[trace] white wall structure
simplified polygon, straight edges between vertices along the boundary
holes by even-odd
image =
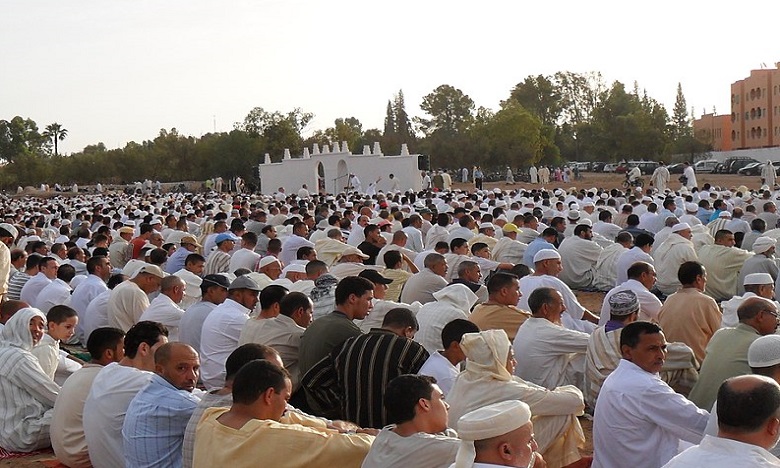
[[[346,142],[333,142],[331,151],[329,145],[323,145],[322,152],[317,144],[313,145],[311,152],[306,148],[300,157],[291,157],[289,150],[285,150],[282,162],[272,163],[268,154],[264,162],[258,166],[261,193],[272,194],[280,187],[284,187],[287,193],[296,193],[305,183],[310,192],[314,193],[318,192],[318,180],[324,182],[324,191],[330,193],[343,192],[348,183],[350,174],[354,174],[359,178],[364,192],[370,183],[381,177],[376,190],[388,191],[393,184],[388,175],[392,174],[399,181],[398,188],[402,191],[410,189],[417,191],[421,190],[421,172],[418,166],[418,154],[410,154],[405,144],[401,147],[401,154],[393,156],[384,155],[378,143],[374,143],[373,152],[368,145],[364,146],[362,154],[352,154]]]

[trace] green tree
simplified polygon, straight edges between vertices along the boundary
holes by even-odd
[[[405,143],[412,147],[416,141],[412,124],[405,107],[405,101],[403,91],[399,90],[398,94],[395,96],[393,106],[395,121],[396,132],[401,143]],[[398,147],[390,153],[396,154],[399,149]]]
[[[483,156],[477,160],[487,167],[498,167],[508,165],[512,167],[525,167],[537,163],[543,159],[549,160],[556,158],[558,153],[548,131],[551,127],[544,125],[539,118],[517,103],[509,102],[489,120],[476,123],[471,131],[472,137],[472,151]]]
[[[51,139],[53,143],[54,151],[54,155],[58,157],[58,141],[64,141],[68,134],[68,129],[63,128],[61,124],[55,122],[46,126],[45,129],[44,136]]]
[[[269,153],[274,160],[280,160],[285,149],[289,149],[293,154],[302,152],[303,142],[302,133],[314,117],[312,113],[304,112],[299,107],[286,114],[277,111],[269,112],[260,107],[256,107],[250,111],[243,121],[235,124],[235,129],[247,133],[249,136],[262,139],[265,152]]]
[[[688,113],[687,104],[682,88],[681,83],[678,82],[677,92],[673,112],[671,125],[672,135],[672,139],[677,140],[692,135],[692,128]]]
[[[535,77],[529,75],[523,82],[516,85],[511,91],[509,100],[518,103],[538,117],[544,125],[556,126],[561,113],[561,95],[554,82],[549,78],[543,75],[539,75]],[[502,107],[507,105],[506,101],[502,103]]]
[[[40,156],[47,153],[50,142],[48,138],[40,133],[36,123],[32,119],[16,116],[9,121],[5,120],[0,120],[0,159],[9,163],[14,161],[19,157],[26,154],[31,156],[31,154]]]
[[[474,121],[475,104],[471,98],[460,90],[449,85],[445,84],[440,86],[424,97],[420,106],[422,110],[432,117],[428,119],[419,118],[415,119],[423,133],[427,136],[437,133],[450,136],[461,134],[467,130]]]

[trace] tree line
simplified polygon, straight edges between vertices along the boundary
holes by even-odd
[[[182,135],[175,129],[162,129],[154,139],[127,143],[123,148],[109,149],[101,142],[67,156],[59,155],[58,143],[68,137],[68,130],[58,123],[53,123],[40,130],[33,119],[18,116],[0,122],[0,186],[7,188],[44,183],[130,183],[148,178],[164,182],[241,176],[250,181],[256,176],[256,168],[267,152],[273,161],[279,161],[287,148],[296,156],[306,147],[346,141],[354,154],[361,152],[363,146],[379,142],[386,154],[396,154],[404,142],[412,153],[429,154],[432,168],[454,168],[477,165],[489,168],[505,167],[522,168],[535,164],[560,164],[566,161],[617,161],[623,159],[668,159],[674,155],[690,159],[711,149],[710,144],[695,140],[682,86],[678,84],[676,101],[671,114],[635,82],[630,91],[618,80],[608,87],[599,73],[576,73],[565,71],[549,76],[529,76],[515,86],[496,111],[479,106],[463,91],[448,84],[442,84],[423,97],[420,107],[425,115],[414,118],[408,115],[402,89],[388,101],[383,128],[365,129],[356,117],[337,118],[332,127],[314,130],[308,138],[302,136],[315,115],[298,108],[288,112],[270,111],[257,106],[229,132],[208,133],[200,137]]]

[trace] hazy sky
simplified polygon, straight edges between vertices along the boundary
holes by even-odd
[[[634,80],[671,113],[678,81],[698,117],[704,108],[729,113],[730,84],[765,63],[771,68],[780,59],[776,31],[767,20],[780,12],[780,2],[761,0],[727,7],[701,1],[560,1],[554,2],[397,0],[389,2],[346,0],[119,1],[3,0],[0,19],[0,120],[20,115],[34,119],[41,128],[55,120],[69,130],[60,152],[73,152],[100,141],[113,149],[133,140],[153,139],[161,128],[175,127],[183,134],[198,136],[213,130],[228,131],[255,106],[285,112],[297,107],[316,114],[307,131],[329,127],[335,118],[355,116],[365,128],[382,127],[387,100],[403,88],[409,114],[420,115],[421,98],[441,84],[455,85],[480,105],[494,109],[525,76],[567,70],[575,72],[601,71],[608,83],[619,79],[631,90]]]

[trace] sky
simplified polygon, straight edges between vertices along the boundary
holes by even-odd
[[[672,114],[678,81],[697,118],[704,112],[730,113],[730,85],[764,64],[771,69],[780,58],[775,29],[762,19],[778,16],[780,2],[757,0],[746,9],[700,1],[558,1],[554,2],[401,0],[392,1],[322,0],[92,0],[66,2],[59,0],[3,0],[0,23],[0,120],[20,116],[35,120],[41,129],[54,121],[68,130],[67,139],[60,143],[60,153],[78,152],[86,145],[102,142],[109,148],[123,147],[127,142],[154,139],[162,128],[177,128],[180,134],[198,136],[214,131],[228,131],[254,107],[285,113],[297,107],[316,115],[305,133],[331,126],[336,118],[356,116],[366,128],[382,128],[387,101],[402,88],[410,116],[423,116],[419,106],[424,96],[443,83],[459,88],[479,105],[496,110],[514,86],[530,75],[551,75],[558,71],[601,72],[607,83],[620,80],[630,91],[635,81]]]

